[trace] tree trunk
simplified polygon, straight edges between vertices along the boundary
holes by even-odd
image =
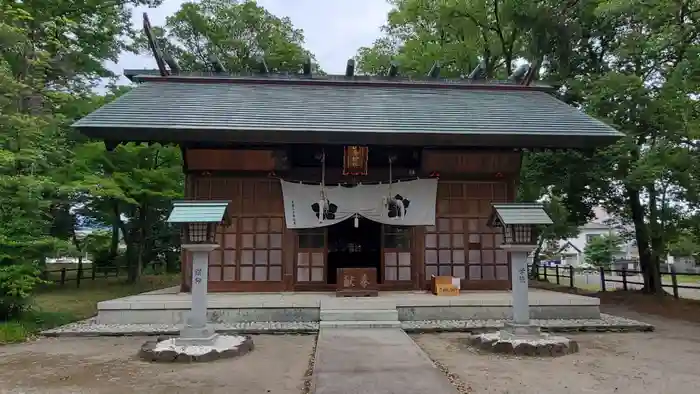
[[[533,256],[533,260],[529,275],[531,280],[537,280],[537,265],[539,264],[540,258],[540,253],[544,243],[544,239],[543,238],[538,241],[538,244],[534,252]]]
[[[652,255],[649,240],[649,234],[648,227],[644,219],[644,209],[640,200],[640,194],[639,190],[626,186],[626,192],[633,222],[635,229],[635,238],[639,252],[640,268],[644,282],[643,292],[651,294],[655,293],[660,286],[660,282],[655,281],[655,277],[652,273],[655,264],[652,260]],[[658,273],[658,266],[656,270]]]
[[[121,215],[119,209],[118,203],[116,201],[112,201],[113,206],[112,211],[113,211],[112,230],[111,240],[109,252],[109,262],[112,264],[117,264],[116,259],[118,255],[119,251],[119,235],[120,231]]]
[[[134,229],[137,234],[132,238],[135,240],[136,248],[136,257],[135,263],[130,265],[129,276],[130,282],[136,282],[140,277],[143,270],[146,245],[148,228],[147,227],[147,213],[148,207],[145,202],[139,209],[139,214],[137,222],[138,228]]]
[[[654,235],[651,239],[650,263],[646,275],[649,278],[644,280],[650,284],[648,292],[657,295],[664,295],[665,293],[662,284],[660,269],[660,262],[661,258],[659,251],[663,250],[662,238]]]
[[[659,215],[657,203],[657,191],[653,184],[647,187],[649,196],[649,216],[648,225],[650,229],[650,249],[651,255],[648,273],[651,293],[663,296],[664,292],[661,280],[660,269],[660,259],[665,247],[662,228],[659,224]]]

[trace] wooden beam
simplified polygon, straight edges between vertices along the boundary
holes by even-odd
[[[303,74],[306,76],[311,76],[312,72],[311,68],[311,57],[307,57],[307,58],[303,65]]]
[[[470,74],[469,73],[468,79],[472,80],[485,79],[486,77],[486,66],[484,61],[483,60],[479,62],[479,63]]]
[[[398,61],[394,60],[392,60],[390,64],[390,66],[388,74],[389,77],[396,77],[398,74]]]
[[[167,64],[170,69],[171,73],[176,74],[180,74],[181,70],[176,60],[167,52],[163,52],[163,58],[164,60]]]
[[[156,61],[161,76],[165,76],[169,75],[169,73],[165,66],[165,63],[162,56],[162,53],[159,48],[154,35],[147,13],[143,12],[143,28],[149,44],[149,46]]]
[[[440,72],[440,62],[438,61],[436,61],[431,68],[428,74],[429,77],[434,78],[439,78]]]
[[[345,76],[348,77],[352,77],[354,76],[355,66],[355,60],[353,59],[349,59],[347,62]]]

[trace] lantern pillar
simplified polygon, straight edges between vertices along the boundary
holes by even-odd
[[[524,245],[503,245],[502,248],[510,252],[511,260],[511,268],[513,317],[512,322],[507,322],[505,328],[514,334],[521,335],[536,333],[536,328],[534,331],[530,324],[529,295],[527,265],[527,259],[529,254],[532,250],[532,246]]]
[[[177,341],[189,344],[205,345],[213,341],[216,336],[214,328],[209,324],[207,324],[207,294],[208,270],[209,256],[210,252],[219,246],[215,244],[188,244],[181,247],[191,252],[192,256],[191,308],[187,315],[185,324]]]

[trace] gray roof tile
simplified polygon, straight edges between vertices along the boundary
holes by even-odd
[[[457,135],[488,136],[531,135],[544,138],[574,136],[587,140],[613,140],[623,135],[611,127],[564,103],[544,91],[522,89],[512,90],[482,89],[428,88],[417,86],[329,86],[317,84],[281,83],[203,83],[163,80],[143,83],[121,97],[76,122],[74,126],[89,135],[91,131],[100,137],[105,138],[105,129],[152,130],[175,130],[271,132],[287,132],[295,135],[311,132],[328,132],[386,134],[391,133],[426,135]]]
[[[493,204],[494,213],[504,225],[510,225],[525,224],[540,225],[548,225],[553,223],[541,204],[515,203],[510,204]]]
[[[216,223],[221,222],[224,217],[229,201],[177,201],[173,203],[173,208],[166,222],[175,223]]]

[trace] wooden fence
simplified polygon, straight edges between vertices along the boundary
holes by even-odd
[[[85,265],[73,267],[66,267],[55,269],[51,269],[50,265],[45,268],[40,275],[42,279],[56,285],[65,286],[71,282],[75,282],[75,287],[79,288],[82,282],[87,280],[94,281],[98,279],[113,278],[128,276],[128,267],[124,266],[95,266],[91,264],[85,264]],[[160,269],[153,267],[148,267],[157,272],[163,272],[165,265],[163,264]]]
[[[641,277],[642,272],[637,270],[618,269],[606,269],[602,267],[595,269],[577,269],[571,266],[563,267],[558,266],[548,267],[537,265],[535,269],[535,277],[539,280],[543,280],[573,288],[577,287],[600,291],[640,289],[644,284]],[[679,289],[700,290],[700,273],[678,273],[671,267],[671,272],[662,272],[662,288],[669,289],[675,298],[680,298]],[[590,277],[597,281],[597,285],[589,283]],[[687,281],[696,283],[690,285],[683,282]],[[692,298],[700,298],[700,291],[697,297]],[[639,276],[641,278],[629,278]],[[585,284],[580,282],[585,280]]]

